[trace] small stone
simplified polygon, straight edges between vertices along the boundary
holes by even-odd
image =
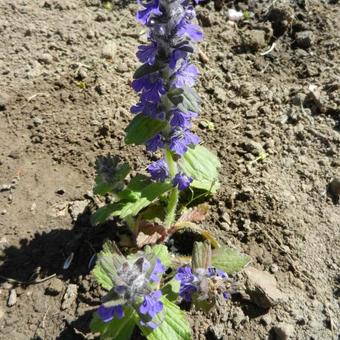
[[[121,62],[117,65],[116,70],[116,71],[120,73],[124,73],[129,71],[129,69],[126,63],[122,62]]]
[[[39,117],[34,117],[32,120],[32,122],[36,127],[42,124],[43,124],[43,120]]]
[[[270,325],[272,323],[272,319],[270,315],[268,314],[267,314],[263,316],[262,317],[260,320],[261,323],[266,326]]]
[[[76,221],[81,214],[84,213],[85,210],[89,202],[88,200],[78,201],[80,200],[72,202],[69,206],[69,212],[71,216],[73,221]]]
[[[69,309],[77,297],[78,287],[76,284],[70,284],[67,288],[67,289],[63,297],[63,300],[61,308],[63,310]]]
[[[0,185],[0,192],[7,191],[11,190],[12,189],[12,185],[10,184],[2,184],[4,185]]]
[[[7,303],[8,308],[9,307],[11,307],[15,305],[17,301],[17,294],[15,289],[11,289],[9,295]]]
[[[115,57],[117,48],[116,45],[117,44],[113,41],[109,41],[111,42],[107,42],[104,46],[101,53],[103,58],[110,59],[112,60]]]
[[[99,84],[95,86],[95,91],[100,95],[104,95],[106,91],[106,86],[103,84]]]
[[[95,35],[94,31],[90,30],[88,30],[86,36],[88,39],[92,39],[96,36]]]
[[[1,210],[1,215],[3,215],[7,214],[7,210],[6,209],[2,209],[4,210]]]
[[[87,79],[87,75],[86,71],[82,68],[80,68],[76,74],[76,79],[81,81],[82,79],[83,81],[86,77]]]
[[[210,325],[209,330],[212,336],[212,338],[217,340],[222,339],[225,333],[225,329],[223,324],[217,324],[212,326],[211,327]]]
[[[39,62],[43,64],[46,64],[47,65],[52,63],[53,61],[53,57],[48,53],[43,53],[38,59]]]
[[[249,30],[244,33],[243,38],[243,43],[246,48],[253,51],[256,51],[267,46],[267,44],[265,38],[265,32],[262,30]]]
[[[279,269],[278,265],[274,263],[274,265],[273,263],[270,267],[270,272],[274,274],[275,273],[279,270]]]
[[[295,41],[298,47],[305,49],[308,49],[312,44],[314,39],[313,36],[313,32],[311,31],[301,31],[296,34]]]
[[[53,278],[48,287],[46,288],[45,293],[48,295],[56,296],[62,292],[64,288],[64,284],[63,281],[57,278]]]
[[[294,333],[294,327],[293,325],[282,322],[272,328],[273,331],[276,335],[276,339],[279,340],[286,340],[291,339]]]
[[[258,306],[266,309],[272,307],[281,302],[285,299],[285,295],[277,288],[277,283],[275,277],[268,273],[257,269],[253,267],[247,267],[244,271],[246,278],[246,286],[247,292],[254,303]]]
[[[263,153],[263,148],[261,144],[256,142],[252,140],[246,140],[242,143],[242,147],[243,147],[245,151],[249,152],[255,156],[258,156],[262,151]]]
[[[105,22],[107,19],[106,15],[103,13],[98,13],[95,19],[95,21],[100,22]]]
[[[0,94],[0,111],[4,111],[6,110],[9,98],[8,96],[4,94]]]

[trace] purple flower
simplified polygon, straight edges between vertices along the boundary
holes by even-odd
[[[195,276],[193,274],[190,266],[186,266],[178,268],[177,274],[175,275],[175,279],[183,283],[193,282],[195,280]]]
[[[144,296],[144,300],[139,309],[139,310],[141,314],[148,315],[152,318],[157,314],[163,310],[163,304],[160,300],[162,294],[163,293],[159,290],[153,292],[148,295]]]
[[[148,22],[149,18],[153,15],[161,15],[162,13],[159,9],[159,0],[150,0],[152,1],[145,3],[147,4],[142,4],[145,8],[142,10],[138,11],[137,16],[136,16],[138,21],[142,24],[144,25]]]
[[[177,71],[175,72],[174,77],[172,81],[172,85],[177,88],[182,88],[186,86],[192,87],[194,85],[199,72],[195,65],[191,64],[187,61],[185,60]]]
[[[189,187],[191,183],[194,180],[190,177],[188,177],[183,173],[177,173],[172,182],[174,186],[174,187],[178,186],[178,189],[182,191]]]
[[[190,119],[197,116],[198,114],[194,112],[190,111],[189,111],[186,113],[183,112],[178,109],[176,109],[172,111],[172,117],[170,123],[172,127],[189,128],[191,125]]]
[[[147,170],[150,174],[152,179],[155,180],[163,182],[164,181],[169,177],[169,171],[168,166],[165,160],[164,159],[160,159],[160,160],[154,162],[150,164],[147,168]]]
[[[97,313],[102,320],[102,321],[106,323],[110,321],[115,317],[119,318],[117,319],[122,319],[124,316],[124,311],[121,305],[113,306],[115,307],[110,307],[106,308],[106,307],[102,305],[98,308]]]
[[[187,35],[194,41],[199,41],[203,39],[203,32],[201,31],[199,26],[194,24],[188,23],[183,23],[179,28],[177,32],[178,35],[181,36],[186,34]]]
[[[176,66],[178,60],[186,58],[187,54],[187,52],[179,49],[180,50],[176,50],[176,49],[172,51],[169,62],[169,67],[172,69],[174,69]]]
[[[153,42],[149,45],[140,45],[138,48],[137,56],[140,61],[147,64],[152,65],[155,63],[155,59],[157,52],[157,43]]]
[[[157,113],[158,103],[149,102],[144,100],[141,100],[140,102],[135,105],[131,107],[130,112],[136,114],[141,113],[152,118],[156,119],[157,117]]]
[[[181,156],[187,151],[189,146],[193,144],[197,144],[201,141],[200,140],[198,136],[192,133],[187,129],[176,129],[173,133],[170,138],[170,150]]]
[[[192,294],[198,291],[198,288],[194,285],[189,283],[187,284],[181,284],[179,292],[180,297],[187,302],[190,302],[192,298]]]
[[[147,101],[155,103],[159,102],[161,96],[166,93],[165,87],[164,86],[163,81],[160,77],[159,79],[152,83],[150,87],[145,87],[141,95],[141,99]]]
[[[158,134],[146,142],[146,150],[151,152],[155,152],[158,148],[160,148],[164,147],[165,144],[164,143],[163,138],[161,134]]]
[[[155,265],[152,272],[150,276],[150,280],[153,282],[159,282],[160,280],[160,279],[159,275],[164,273],[166,269],[165,267],[159,259],[157,258]]]
[[[148,326],[150,328],[154,330],[155,329],[159,326],[159,325],[152,321],[144,322],[142,319],[140,322],[142,326]]]
[[[209,267],[207,270],[207,276],[209,277],[218,276],[224,279],[228,279],[228,275],[223,271],[219,269],[217,269],[213,267]]]

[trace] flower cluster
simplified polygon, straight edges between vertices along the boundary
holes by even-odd
[[[164,309],[161,300],[162,294],[160,290],[153,290],[152,283],[156,283],[160,281],[160,276],[165,272],[165,268],[159,259],[156,259],[154,266],[152,267],[150,262],[145,257],[141,257],[133,263],[124,262],[114,278],[112,278],[113,288],[103,300],[102,304],[97,311],[97,313],[103,322],[108,322],[115,318],[121,319],[125,316],[124,307],[132,307],[137,309],[141,318],[141,324],[146,325],[153,329],[159,326],[151,320]]]
[[[230,293],[227,291],[228,281],[228,275],[221,270],[211,267],[207,269],[200,268],[195,270],[194,274],[190,266],[185,266],[179,268],[175,277],[180,283],[180,287],[179,294],[182,299],[187,302],[191,302],[193,293],[196,293],[198,300],[204,300],[213,301],[217,294],[222,294],[226,299],[230,297]]]
[[[176,158],[183,156],[191,145],[198,144],[200,140],[198,136],[191,132],[191,119],[197,117],[197,96],[193,88],[199,73],[198,69],[189,60],[190,54],[194,52],[193,42],[201,41],[203,35],[199,27],[191,22],[195,17],[195,10],[188,0],[151,0],[145,3],[141,3],[142,8],[137,14],[137,21],[149,28],[148,39],[150,43],[138,47],[137,57],[143,64],[145,72],[132,82],[132,87],[140,96],[139,102],[130,109],[132,113],[145,115],[155,119],[165,120],[167,124],[165,128],[146,142],[147,150],[153,152],[160,148],[170,150]],[[164,158],[151,164],[147,169],[153,180],[164,181],[170,177],[168,166]],[[192,180],[179,171],[171,176],[173,185],[182,191],[189,186]],[[192,99],[187,100],[188,96]]]

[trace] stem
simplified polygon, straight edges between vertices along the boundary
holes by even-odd
[[[179,197],[179,191],[175,186],[171,191],[169,196],[165,221],[165,226],[166,228],[170,228],[174,221]],[[165,158],[168,165],[170,178],[172,179],[175,177],[177,169],[176,164],[169,149],[165,149]]]

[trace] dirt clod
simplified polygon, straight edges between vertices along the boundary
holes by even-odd
[[[7,302],[7,306],[10,307],[14,306],[16,304],[17,300],[17,294],[15,289],[11,289],[9,293],[8,301]]]
[[[286,323],[281,323],[276,326],[273,327],[273,330],[276,336],[276,339],[279,340],[287,340],[292,339],[292,337],[294,334],[294,326],[290,324]]]
[[[246,276],[246,284],[247,292],[250,296],[253,302],[260,307],[264,308],[268,308],[272,307],[281,302],[285,299],[285,295],[277,288],[277,284],[275,278],[270,273],[264,272],[252,267],[247,267],[244,272]]]
[[[65,310],[71,307],[72,304],[76,301],[78,290],[78,286],[75,284],[70,284],[67,288],[65,293],[63,297],[63,299],[61,307],[62,310]]]

